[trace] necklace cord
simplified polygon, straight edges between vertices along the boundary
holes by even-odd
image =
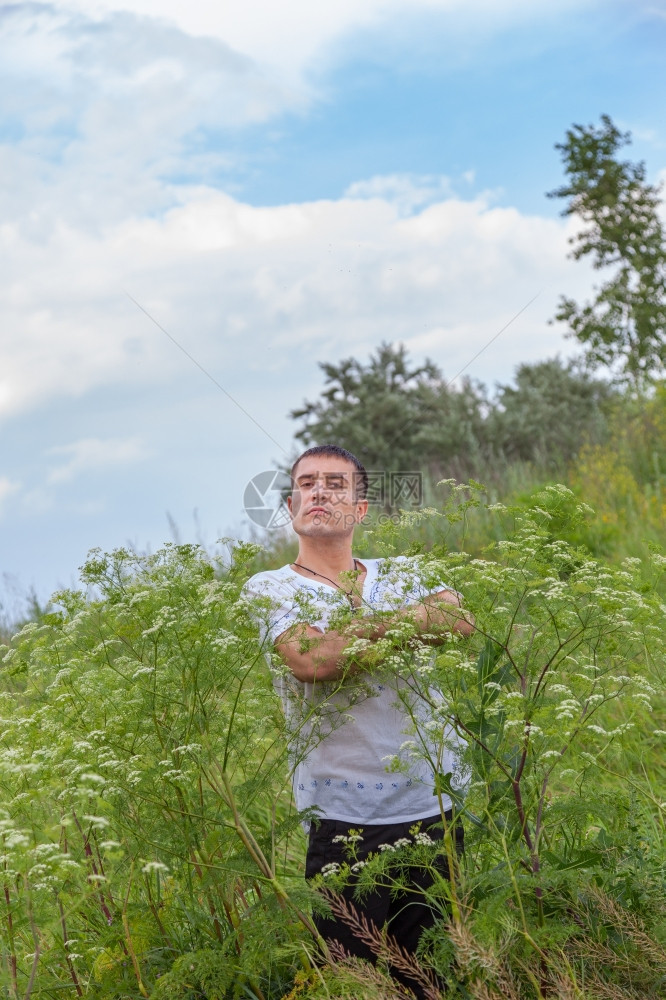
[[[352,609],[356,607],[353,602],[352,591],[346,591],[341,585],[330,578],[308,567],[293,561],[291,565],[304,570],[327,581],[337,589],[344,593],[348,600]],[[355,557],[353,560],[354,564],[353,568],[350,572],[358,572],[358,561]]]

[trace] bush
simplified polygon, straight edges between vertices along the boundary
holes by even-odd
[[[146,997],[209,1000],[242,996],[273,1000],[283,996],[384,997],[396,994],[381,961],[392,956],[390,941],[377,940],[378,967],[334,956],[326,971],[313,968],[308,957],[317,948],[309,911],[313,893],[302,882],[303,837],[288,792],[287,734],[242,586],[256,547],[237,545],[215,564],[196,546],[169,545],[152,556],[93,553],[82,570],[83,590],[56,594],[57,610],[24,627],[4,653],[0,739],[0,833],[2,837],[2,984],[8,998],[92,994],[104,1000]],[[414,651],[414,627],[406,620],[370,646],[358,639],[348,655],[372,671],[397,673],[429,700],[430,713],[415,719],[404,750],[429,759],[441,794],[451,794],[466,827],[466,855],[458,861],[449,831],[443,841],[453,879],[436,878],[428,897],[439,922],[423,941],[418,967],[434,998],[446,984],[447,997],[658,997],[666,970],[664,805],[641,768],[627,768],[627,753],[659,758],[666,729],[661,721],[666,612],[657,590],[665,559],[655,552],[649,565],[632,558],[612,568],[565,539],[583,530],[588,512],[565,487],[547,487],[519,508],[483,505],[476,486],[453,489],[444,512],[406,516],[367,539],[381,555],[408,549],[421,522],[437,521],[432,549],[421,556],[424,572],[461,590],[478,623],[473,639]],[[359,892],[413,864],[432,867],[436,846],[415,840],[370,860],[360,873]],[[452,728],[466,741],[461,763],[470,779],[463,799],[437,761]],[[466,530],[496,520],[495,542],[478,558],[464,552]],[[344,871],[320,883],[334,890]]]
[[[256,980],[258,967],[270,978],[272,956],[249,930],[260,917],[265,930],[277,921],[282,939],[294,933],[295,908],[280,879],[292,877],[293,858],[288,846],[298,820],[290,813],[282,719],[240,588],[253,547],[239,545],[216,571],[199,547],[169,545],[152,557],[119,550],[109,555],[93,553],[81,572],[87,591],[60,592],[54,599],[61,610],[23,628],[5,658],[0,766],[5,908],[4,965],[9,996],[24,995],[29,982],[34,993],[69,987],[76,995],[88,988],[105,997],[144,996],[182,953],[222,950],[225,980]]]

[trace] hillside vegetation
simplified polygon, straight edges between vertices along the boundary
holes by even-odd
[[[419,473],[425,494],[414,502],[386,492],[378,496],[355,544],[357,556],[409,554],[419,558],[422,572],[461,591],[478,627],[469,640],[452,637],[433,654],[415,641],[416,626],[407,619],[373,644],[358,639],[349,647],[347,682],[365,696],[356,666],[378,678],[397,673],[427,701],[429,715],[405,735],[408,752],[425,759],[436,775],[435,811],[449,793],[465,828],[466,852],[458,858],[449,828],[444,839],[451,881],[436,875],[435,846],[415,828],[408,843],[392,845],[361,868],[360,894],[379,880],[401,884],[407,866],[431,868],[435,880],[426,897],[437,918],[415,958],[400,953],[395,941],[369,931],[336,892],[357,863],[350,843],[349,862],[306,886],[302,876],[305,838],[291,798],[286,726],[272,687],[272,672],[286,669],[261,638],[255,619],[267,610],[243,596],[249,574],[293,559],[293,539],[268,532],[263,545],[226,541],[212,554],[195,545],[168,544],[154,554],[93,551],[81,571],[81,588],[55,594],[47,611],[37,608],[0,650],[0,993],[9,1000],[90,996],[100,1000],[409,1000],[387,971],[390,964],[407,970],[430,1000],[641,1000],[666,996],[666,701],[664,693],[666,643],[666,397],[663,317],[664,237],[642,167],[619,161],[616,152],[627,140],[605,116],[600,128],[573,126],[561,148],[568,182],[556,193],[586,224],[574,251],[613,271],[593,302],[581,306],[564,299],[559,312],[584,350],[576,364],[554,360],[519,367],[513,384],[489,391],[470,381],[452,388],[432,361],[414,369],[402,347],[384,344],[367,364],[355,359],[322,365],[328,383],[320,399],[294,412],[299,446],[332,439],[356,452],[375,473]],[[350,959],[318,940],[311,914],[327,905],[353,926],[377,955],[376,966]],[[460,769],[468,781],[465,797],[439,763],[451,728],[464,740]],[[336,625],[351,628],[351,610]]]
[[[317,895],[301,881],[303,840],[288,789],[285,728],[241,586],[258,554],[252,546],[236,546],[216,565],[198,547],[171,545],[152,556],[94,553],[82,571],[86,591],[57,594],[59,610],[25,626],[4,655],[2,699],[3,976],[7,996],[93,995],[100,998],[363,997],[398,996],[382,968],[335,960],[323,970],[311,965],[316,942],[310,916]],[[455,876],[429,892],[439,923],[424,943],[418,971],[431,994],[467,997],[661,996],[666,966],[666,907],[664,903],[663,686],[666,611],[661,596],[665,557],[595,560],[578,542],[598,522],[565,486],[544,486],[527,503],[487,505],[479,488],[450,488],[442,510],[388,521],[361,541],[379,553],[425,550],[428,571],[464,592],[479,624],[473,640],[441,646],[434,661],[414,655],[409,624],[367,650],[354,650],[371,672],[397,671],[423,692],[434,682],[447,696],[446,706],[433,702],[430,731],[441,734],[447,721],[465,735],[469,794],[456,800],[467,829],[467,850],[459,863],[446,842]],[[432,865],[434,847],[417,841],[390,857],[380,856],[364,870],[363,883],[399,875],[400,864]],[[606,544],[622,535],[622,502],[609,498]],[[652,495],[635,483],[634,499],[652,511]],[[324,888],[330,894],[346,875],[332,872]],[[440,791],[451,791],[450,775],[439,773]]]

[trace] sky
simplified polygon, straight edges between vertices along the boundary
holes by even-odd
[[[324,388],[320,363],[368,357],[382,342],[403,343],[414,361],[432,358],[449,380],[468,375],[491,387],[511,381],[517,364],[576,353],[563,328],[549,323],[561,294],[584,301],[600,277],[566,255],[577,220],[560,216],[563,205],[545,195],[564,181],[557,144],[572,123],[597,124],[603,112],[632,134],[631,159],[645,160],[651,182],[666,176],[665,89],[666,2],[660,0],[558,0],[548,5],[519,0],[341,0],[329,5],[303,0],[74,0],[0,3],[0,613],[17,615],[31,589],[43,603],[56,588],[73,585],[88,550],[126,545],[152,551],[173,538],[213,546],[220,537],[247,537],[251,527],[243,505],[247,482],[293,457],[298,424],[288,414]]]

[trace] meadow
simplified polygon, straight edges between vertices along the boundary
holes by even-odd
[[[414,554],[433,579],[448,579],[477,617],[475,636],[438,647],[436,658],[414,652],[414,627],[407,621],[370,647],[359,640],[348,658],[373,674],[398,673],[427,697],[434,684],[446,701],[431,700],[426,739],[415,725],[409,751],[425,756],[437,774],[438,793],[451,792],[465,828],[466,850],[458,859],[448,829],[443,840],[453,878],[436,880],[427,897],[438,917],[414,961],[358,924],[378,957],[374,967],[326,950],[312,923],[313,908],[341,906],[335,892],[349,874],[344,867],[307,887],[302,877],[305,838],[291,799],[285,725],[243,584],[256,569],[280,565],[293,556],[288,539],[268,540],[266,546],[226,541],[213,554],[193,545],[168,544],[154,554],[92,552],[81,571],[81,589],[55,594],[50,609],[24,624],[3,646],[0,681],[1,995],[13,999],[89,996],[105,1000],[190,1000],[407,997],[387,972],[389,963],[408,962],[428,998],[638,998],[666,996],[665,647],[666,394],[618,405],[606,442],[586,445],[555,474],[525,462],[494,470],[489,485],[434,484],[429,507],[364,527],[355,550],[362,555]],[[401,884],[406,865],[432,867],[436,848],[414,833],[413,843],[382,853],[362,869],[359,893],[381,879]],[[459,796],[437,763],[447,724],[463,735],[467,796]]]

